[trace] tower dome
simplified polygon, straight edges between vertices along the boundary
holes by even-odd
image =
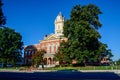
[[[64,18],[61,12],[57,15],[57,16],[55,20],[55,24],[54,22],[55,26],[55,35],[56,33],[59,37],[59,35],[63,35],[63,31],[64,23]]]
[[[56,18],[55,21],[55,23],[62,22],[64,22],[64,18],[61,12],[60,12]]]

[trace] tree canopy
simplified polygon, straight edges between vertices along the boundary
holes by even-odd
[[[43,56],[46,52],[43,50],[39,50],[41,51],[36,51],[36,53],[32,55],[32,59],[31,60],[32,64],[37,66],[43,63]]]
[[[3,27],[5,28],[0,28],[0,62],[8,63],[12,63],[14,64],[18,61],[19,61],[20,58],[21,60],[21,56],[23,47],[22,36],[21,37],[20,33],[14,31],[14,30],[7,27]]]
[[[60,48],[59,51],[62,55],[66,55],[67,56],[67,60],[65,60],[71,62],[72,59],[74,59],[78,62],[77,63],[96,62],[100,62],[101,59],[103,55],[106,56],[107,56],[111,57],[112,55],[110,51],[111,50],[107,50],[107,45],[101,42],[100,41],[101,36],[99,32],[98,31],[99,27],[100,29],[102,25],[100,21],[99,20],[99,15],[102,14],[102,13],[99,8],[95,5],[91,4],[82,6],[78,5],[74,6],[72,10],[70,15],[70,19],[66,20],[65,22],[64,29],[63,34],[64,32],[64,36],[68,38],[68,41],[62,43]]]
[[[120,59],[116,61],[118,62],[115,64],[120,65]]]
[[[2,0],[0,0],[0,27],[4,27],[2,26],[6,24],[6,19],[4,15],[3,14],[2,7],[3,5]]]
[[[7,27],[5,27],[6,21],[4,14],[3,16],[2,8],[2,4],[3,6],[2,0],[0,0],[0,63],[3,62],[1,63],[5,63],[5,65],[9,63],[13,64],[14,65],[17,63],[15,62],[21,61],[22,56],[22,52],[23,46],[22,38],[21,34],[12,29],[11,29]]]

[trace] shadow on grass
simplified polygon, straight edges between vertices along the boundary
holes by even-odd
[[[85,79],[90,80],[88,79],[93,80],[120,80],[120,76],[119,76],[116,74],[112,72],[81,72],[77,70],[71,69],[66,69],[68,70],[64,69],[66,70],[61,70],[50,72],[0,72],[0,80],[80,80],[82,79],[83,80]]]

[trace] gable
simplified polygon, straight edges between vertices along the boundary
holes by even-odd
[[[47,37],[46,38],[45,40],[52,40],[57,39],[57,36],[55,34],[51,34]]]

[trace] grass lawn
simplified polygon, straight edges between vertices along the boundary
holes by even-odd
[[[44,70],[120,70],[120,65],[118,66],[93,66],[79,67],[61,67],[47,68],[42,69]],[[10,67],[8,68],[0,68],[0,71],[7,70],[25,70],[30,68],[28,67]]]
[[[19,70],[19,68],[17,67],[10,67],[8,68],[0,68],[0,71],[7,70]]]
[[[113,70],[120,69],[120,66],[88,66],[84,67],[59,67],[49,68],[45,68],[45,70]]]

